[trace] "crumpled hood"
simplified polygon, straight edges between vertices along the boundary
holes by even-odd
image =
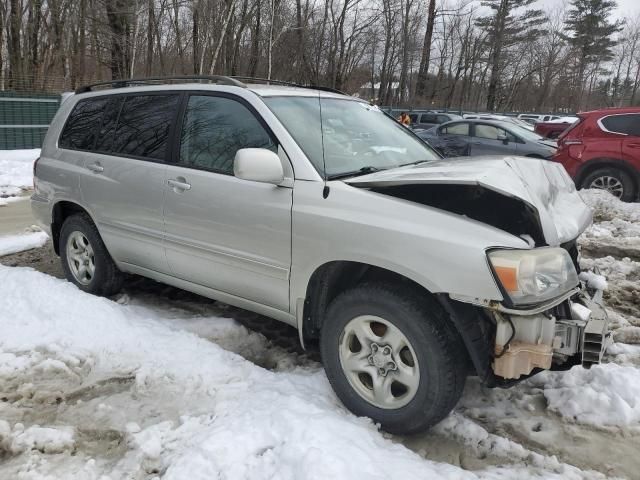
[[[592,220],[591,210],[584,203],[577,192],[573,182],[561,164],[548,161],[523,157],[501,156],[485,156],[480,157],[438,160],[414,166],[396,168],[348,179],[346,183],[360,187],[387,187],[405,185],[477,185],[509,197],[520,199],[535,210],[547,244],[553,247],[575,239],[588,227]]]

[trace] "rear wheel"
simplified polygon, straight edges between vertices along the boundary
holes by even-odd
[[[370,417],[388,431],[394,433],[413,433],[425,430],[445,418],[460,398],[466,378],[467,356],[461,339],[446,318],[446,314],[435,300],[427,294],[383,284],[366,284],[343,293],[330,304],[321,334],[320,348],[326,373],[336,393],[345,406],[357,415]]]
[[[581,184],[581,188],[587,188],[607,190],[613,195],[623,201],[629,202],[635,200],[637,195],[636,185],[630,175],[624,171],[614,167],[607,167],[603,168],[599,168],[586,175]]]
[[[113,295],[120,290],[124,278],[123,274],[119,271],[108,252],[94,224],[86,214],[75,214],[65,220],[60,231],[59,248],[62,264],[66,278],[82,290],[93,294],[105,296]]]

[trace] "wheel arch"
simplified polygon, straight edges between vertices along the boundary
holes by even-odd
[[[306,295],[301,306],[302,314],[297,316],[300,339],[303,345],[318,340],[327,309],[332,300],[344,290],[364,282],[392,282],[406,285],[407,291],[433,296],[447,313],[447,318],[453,328],[461,336],[475,372],[485,381],[492,377],[490,366],[490,333],[483,327],[484,321],[481,310],[470,305],[457,302],[444,293],[435,294],[415,280],[386,268],[355,261],[330,261],[316,268],[307,284]]]
[[[95,225],[93,218],[87,209],[75,202],[66,200],[60,200],[55,203],[52,209],[51,230],[53,247],[56,254],[60,256],[59,245],[59,241],[61,229],[64,222],[69,216],[79,213],[86,214]]]
[[[640,190],[640,173],[631,165],[627,162],[623,160],[611,158],[597,158],[588,161],[581,165],[575,178],[575,183],[578,188],[582,188],[582,183],[586,177],[594,171],[600,168],[616,168],[622,170],[630,176],[634,182],[637,191]]]

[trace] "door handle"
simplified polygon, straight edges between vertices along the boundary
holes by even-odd
[[[166,183],[176,191],[181,191],[190,190],[191,188],[191,184],[187,183],[185,179],[179,178],[181,179],[169,179]]]
[[[95,164],[90,164],[86,166],[86,168],[95,173],[101,173],[104,171],[104,167],[103,167],[98,163],[93,163]]]

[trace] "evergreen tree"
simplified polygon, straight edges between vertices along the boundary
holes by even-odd
[[[616,0],[571,0],[571,5],[565,25],[572,35],[567,35],[566,39],[575,52],[576,64],[576,71],[572,104],[573,108],[577,110],[581,108],[586,73],[589,66],[601,64],[613,58],[613,48],[617,43],[613,38],[614,34],[622,30],[623,21],[611,22],[609,19],[613,11],[617,8]]]
[[[479,18],[476,25],[487,31],[487,41],[490,52],[489,60],[490,74],[487,96],[487,110],[492,111],[497,107],[496,103],[500,80],[506,61],[506,54],[509,48],[523,41],[534,41],[544,32],[538,28],[546,19],[541,9],[531,9],[521,10],[530,6],[538,0],[483,0],[482,5],[494,11],[491,15]]]

